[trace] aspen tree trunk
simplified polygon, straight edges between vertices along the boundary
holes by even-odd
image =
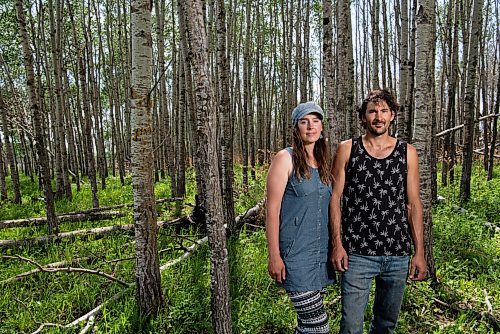
[[[460,187],[460,198],[463,203],[470,199],[470,186],[472,169],[473,157],[474,125],[474,117],[475,111],[474,107],[475,101],[476,79],[476,73],[478,62],[478,46],[482,25],[482,10],[483,0],[474,0],[472,18],[471,33],[468,48],[468,63],[466,75],[466,84],[464,100],[464,142],[462,171]]]
[[[487,48],[488,38],[488,31],[490,7],[490,3],[488,0],[486,3],[484,22],[484,28],[481,32],[479,55],[481,56],[480,85],[480,92],[481,90],[483,116],[489,113],[488,88],[488,82],[489,64],[486,59],[487,58],[485,49]],[[489,119],[484,119],[482,128],[483,132],[483,147],[484,145],[483,165],[484,171],[488,170],[489,153],[487,144],[489,141]],[[478,132],[480,133],[479,123],[478,122],[477,127]],[[478,143],[481,136],[477,136]],[[479,108],[477,108],[478,112],[479,112]],[[477,104],[479,105],[479,100]],[[480,117],[479,113],[478,117]]]
[[[62,19],[62,2],[58,0],[54,4],[52,0],[48,0],[48,5],[50,20],[50,39],[52,55],[52,62],[55,87],[55,101],[54,105],[55,109],[55,140],[56,166],[56,197],[60,198],[65,197],[71,200],[72,196],[71,187],[68,174],[68,157],[66,145],[66,137],[64,127],[64,99],[66,95],[63,90],[62,81],[63,80],[62,65],[61,23]]]
[[[157,243],[157,216],[154,193],[153,174],[153,153],[152,140],[153,132],[150,91],[152,78],[152,46],[151,23],[151,10],[152,3],[148,0],[133,0],[131,4],[131,32],[132,44],[131,53],[132,57],[130,98],[131,112],[131,161],[134,202],[135,247],[136,263],[135,276],[137,285],[136,298],[142,315],[148,316],[157,314],[163,302],[161,290],[161,281]]]
[[[42,116],[40,112],[34,73],[33,60],[26,27],[26,19],[22,0],[16,0],[16,11],[20,38],[23,50],[24,63],[26,74],[26,83],[28,90],[30,107],[34,130],[35,144],[38,157],[38,163],[45,200],[45,204],[48,230],[48,234],[56,234],[59,232],[51,184],[49,165],[47,152],[44,145],[45,141],[42,120]]]
[[[21,197],[19,175],[17,165],[15,162],[15,158],[14,149],[10,138],[11,136],[7,118],[6,109],[1,92],[0,93],[0,113],[2,125],[2,130],[6,148],[6,165],[9,165],[12,184],[13,195],[13,202],[17,204],[21,204]],[[3,164],[0,164],[0,168],[4,169],[3,168]],[[7,196],[7,192],[5,192],[5,196]],[[1,156],[1,149],[0,154]]]
[[[97,150],[97,158],[101,180],[101,189],[106,189],[106,179],[108,176],[108,162],[106,156],[106,149],[104,137],[104,126],[103,121],[104,117],[102,104],[100,96],[99,86],[101,86],[101,81],[100,77],[104,74],[102,68],[105,62],[102,38],[103,38],[100,14],[95,0],[91,1],[93,6],[97,24],[99,64],[98,68],[96,70],[96,76],[98,77],[93,80],[94,83],[93,88],[94,94],[93,96],[97,103],[97,107],[94,111],[95,118]],[[89,14],[89,20],[92,18]]]
[[[357,118],[355,114],[354,87],[354,64],[353,53],[350,0],[340,0],[337,2],[338,6],[338,52],[339,80],[336,81],[339,88],[337,100],[337,108],[336,112],[339,113],[340,117],[346,119],[346,128],[337,130],[337,138],[334,138],[338,141],[357,135]]]
[[[387,7],[386,0],[382,0],[382,6],[383,28],[384,34],[383,51],[384,49],[382,64],[384,64],[385,72],[383,77],[385,81],[383,86],[393,92],[392,81],[392,75],[390,59],[390,54],[391,52],[389,48],[389,39],[390,37],[387,18],[388,12]]]
[[[88,99],[89,93],[86,77],[86,68],[81,56],[77,55],[78,62],[80,87],[81,89],[81,94],[83,102],[83,118],[82,122],[83,128],[83,143],[86,159],[87,173],[91,186],[93,208],[99,207],[98,192],[96,176],[96,171],[93,146],[92,128],[90,104]],[[85,46],[89,42],[86,33],[84,33]],[[84,32],[86,29],[84,21],[81,21]],[[82,47],[82,51],[86,49],[83,45]],[[91,54],[86,56],[92,56]]]
[[[248,187],[248,175],[250,155],[250,142],[253,138],[251,136],[252,118],[253,111],[250,82],[251,70],[250,47],[252,37],[251,30],[251,2],[247,0],[245,10],[245,16],[246,20],[245,26],[246,30],[245,35],[245,40],[243,56],[243,95],[242,128],[240,132],[242,137],[241,139],[242,147],[242,176],[243,180],[242,182],[244,187]]]
[[[6,166],[4,163],[3,153],[3,149],[2,136],[0,136],[0,201],[8,200],[8,196],[6,186],[6,179],[5,181],[6,173]],[[3,115],[6,107],[4,102],[3,99],[1,91],[0,94],[0,111]],[[3,124],[3,119],[2,122]]]
[[[0,201],[8,200],[8,196],[6,186],[5,173],[6,167],[4,163],[3,152],[3,144],[0,136]]]
[[[487,181],[491,180],[493,177],[494,157],[497,139],[498,116],[494,116],[492,124],[492,131],[490,147],[489,162],[488,166]],[[495,104],[494,110],[494,114],[498,114],[500,110],[500,72],[497,75],[497,88]],[[497,31],[497,49],[500,55],[500,35]]]
[[[165,130],[161,137],[164,141],[167,169],[171,184],[172,196],[177,196],[176,178],[174,152],[171,135],[170,134],[171,129],[170,120],[167,108],[167,96],[165,74],[166,69],[165,64],[164,32],[165,10],[165,0],[155,0],[156,22],[158,51],[159,81],[159,97],[158,99],[160,119],[163,123]]]
[[[380,58],[379,47],[380,40],[379,25],[379,0],[371,0],[371,16],[372,38],[372,50],[373,54],[372,75],[372,89],[380,88],[379,75]]]
[[[415,125],[414,136],[412,141],[419,155],[420,186],[420,195],[423,203],[424,235],[425,255],[428,267],[430,277],[436,281],[436,276],[432,248],[433,243],[432,234],[432,217],[431,213],[432,201],[432,142],[434,138],[432,135],[433,118],[435,118],[434,88],[435,26],[435,4],[434,0],[421,0],[418,5],[416,21],[417,25],[416,39],[415,90]]]
[[[227,49],[226,42],[227,38],[226,29],[226,17],[224,0],[217,0],[217,42],[219,82],[219,105],[221,124],[221,136],[220,140],[221,144],[222,194],[224,210],[224,220],[231,225],[235,219],[233,193],[233,139],[232,120],[230,107],[229,78],[230,74],[227,56]],[[257,98],[261,98],[259,95]]]
[[[449,129],[455,126],[456,102],[455,104],[456,97],[458,73],[458,31],[459,7],[456,1],[452,0],[449,5],[453,8],[453,16],[448,22],[448,26],[450,30],[453,29],[451,34],[453,35],[449,51],[450,55],[449,64],[449,78],[447,94],[447,104],[445,128]],[[444,157],[442,165],[442,177],[441,181],[444,186],[448,185],[448,181],[453,184],[454,178],[454,172],[453,172],[455,160],[455,136],[454,132],[446,133],[444,140]]]
[[[254,78],[255,82],[256,108],[256,122],[255,120],[256,133],[257,163],[262,166],[264,161],[264,134],[266,119],[268,116],[268,110],[266,110],[264,106],[269,92],[266,89],[266,82],[264,74],[264,63],[265,55],[260,52],[256,52],[255,57],[255,74]],[[255,8],[256,9],[255,30],[256,34],[255,43],[255,49],[260,50],[264,49],[263,36],[264,25],[263,22],[263,17],[261,11],[263,6],[259,3]]]
[[[222,204],[219,178],[218,165],[216,122],[216,108],[210,75],[210,70],[208,61],[207,44],[201,1],[197,0],[187,0],[179,3],[187,28],[187,37],[189,49],[189,59],[192,65],[195,87],[197,114],[197,155],[196,165],[197,173],[201,174],[202,186],[201,193],[202,199],[201,203],[205,216],[209,241],[211,265],[212,320],[214,332],[220,334],[231,333],[231,321],[229,293],[229,276],[228,255],[226,245],[226,232],[224,226]]]
[[[178,174],[178,196],[185,191],[184,179],[181,180],[180,176],[184,176],[185,162],[187,153],[185,149],[185,144],[189,135],[186,132],[186,121],[190,129],[190,141],[192,156],[198,150],[197,146],[198,144],[196,139],[197,125],[196,101],[194,95],[193,87],[192,66],[188,59],[188,53],[187,28],[183,15],[179,15],[180,34],[182,45],[182,60],[180,63],[180,77],[183,77],[184,86],[179,85],[179,90],[184,89],[184,91],[179,93],[179,102],[184,104],[184,109],[179,108],[178,122],[177,155],[177,159],[180,164],[177,168]],[[196,197],[196,207],[199,207],[202,185],[201,175],[196,173],[197,196]],[[184,94],[184,98],[180,99],[182,94]],[[180,12],[180,4],[179,9]]]
[[[325,126],[328,133],[329,142],[333,153],[336,149],[336,145],[341,141],[338,118],[340,117],[339,110],[336,110],[336,105],[334,97],[334,83],[333,62],[332,41],[333,37],[332,16],[332,4],[331,0],[323,0],[322,4],[323,18],[323,73],[325,85],[325,106],[324,110],[329,122]]]
[[[398,138],[404,140],[408,140],[408,117],[407,119],[408,112],[407,108],[408,104],[407,100],[407,96],[410,66],[408,56],[408,48],[409,36],[408,29],[409,25],[408,14],[408,0],[400,0],[401,4],[401,31],[399,39],[399,79],[400,83],[399,88],[399,101],[401,106],[397,116],[397,130]],[[400,3],[397,0],[396,3]]]
[[[94,53],[93,43],[90,31],[93,23],[91,19],[91,15],[88,16],[87,30],[84,32],[86,41],[86,46],[88,69],[88,91],[91,104],[91,115],[90,126],[94,128],[94,135],[93,137],[96,150],[97,173],[98,169],[101,182],[101,189],[106,189],[106,178],[107,174],[106,169],[106,162],[103,141],[101,118],[100,97],[98,93],[97,84],[95,76]],[[95,122],[92,125],[92,116]]]

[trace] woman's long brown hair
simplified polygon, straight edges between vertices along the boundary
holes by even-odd
[[[304,178],[309,179],[311,178],[309,167],[307,163],[307,154],[298,130],[298,126],[295,124],[292,137],[293,159],[293,172],[298,179]],[[318,165],[318,170],[321,181],[326,184],[331,184],[332,179],[331,176],[331,171],[328,165],[330,160],[329,148],[327,144],[322,131],[322,137],[316,141],[313,152],[314,156]]]

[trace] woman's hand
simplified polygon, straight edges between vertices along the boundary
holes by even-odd
[[[286,272],[285,265],[280,255],[276,255],[274,256],[270,256],[268,260],[268,270],[270,277],[274,280],[279,283],[283,283],[285,281],[286,277]]]

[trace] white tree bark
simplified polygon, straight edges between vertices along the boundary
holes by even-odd
[[[435,0],[421,0],[418,4],[416,20],[417,24],[416,38],[415,71],[415,124],[412,142],[418,152],[419,158],[420,184],[420,193],[423,204],[425,253],[430,275],[434,278],[435,274],[432,252],[432,217],[431,213],[432,201],[432,168],[431,164],[432,150],[432,141],[435,140],[432,135],[433,118],[435,117],[434,72],[435,46]]]
[[[153,126],[150,94],[152,75],[152,63],[151,4],[150,0],[133,0],[131,4],[131,12],[132,64],[130,98],[131,112],[131,157],[134,204],[136,259],[136,267],[135,274],[137,286],[137,301],[141,313],[145,315],[153,315],[158,311],[162,303],[161,284],[157,244],[157,228],[156,221],[157,217],[154,194],[153,173],[153,153],[152,140]]]

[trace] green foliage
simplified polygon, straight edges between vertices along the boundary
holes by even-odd
[[[495,167],[495,180],[486,182],[484,173],[478,165],[473,172],[472,198],[462,211],[459,207],[458,184],[440,188],[439,193],[446,199],[433,207],[435,261],[439,283],[425,282],[408,284],[396,333],[494,333],[494,329],[478,313],[486,311],[485,290],[490,298],[494,316],[499,318],[500,270],[499,262],[500,236],[485,224],[499,225],[499,166]],[[120,292],[124,293],[121,297],[105,306],[96,320],[95,331],[101,333],[212,333],[210,306],[210,263],[208,246],[205,244],[183,261],[163,271],[161,275],[165,305],[155,319],[146,320],[140,317],[136,306],[134,288],[124,289],[121,285],[95,275],[63,272],[55,273],[39,273],[20,280],[0,284],[0,333],[33,332],[44,322],[67,324]],[[293,307],[285,292],[276,286],[267,273],[267,250],[264,230],[250,231],[245,228],[228,239],[230,275],[231,310],[234,333],[291,333],[296,322]],[[78,258],[84,259],[70,265],[111,273],[124,282],[134,282],[134,249],[132,233],[115,233],[99,238],[78,239],[41,246],[23,246],[3,251],[3,255],[18,255],[45,264]],[[179,257],[187,246],[203,236],[195,228],[178,230],[171,227],[159,230],[158,241],[161,265]],[[23,206],[4,202],[0,208],[0,217],[10,219],[44,215],[44,207],[40,191],[28,178],[21,178]],[[264,198],[266,168],[257,168],[256,181],[249,176],[249,186],[242,186],[241,166],[235,166],[235,206],[238,215]],[[121,186],[118,178],[108,178],[107,189],[98,191],[101,206],[133,202],[131,179],[127,178],[125,187]],[[79,193],[74,192],[74,201],[57,201],[57,212],[79,211],[91,207],[90,185],[86,182]],[[338,331],[340,318],[339,285],[328,286],[325,300],[332,333]],[[18,259],[1,259],[0,264],[0,282],[35,268],[32,264]],[[61,232],[110,225],[133,223],[132,211],[129,207],[127,216],[109,221],[68,223],[61,224]],[[46,234],[46,227],[0,229],[0,239],[22,238]],[[169,203],[158,206],[159,220],[170,220],[179,208],[185,215],[192,209]],[[187,174],[186,202],[194,204],[195,186],[194,174],[191,169]],[[155,185],[156,198],[170,197],[170,184],[163,180]],[[44,333],[77,333],[83,328],[82,324],[71,330],[45,328]],[[458,313],[435,302],[433,298],[446,302],[456,308],[476,310]],[[371,315],[372,297],[367,308],[367,320]]]

